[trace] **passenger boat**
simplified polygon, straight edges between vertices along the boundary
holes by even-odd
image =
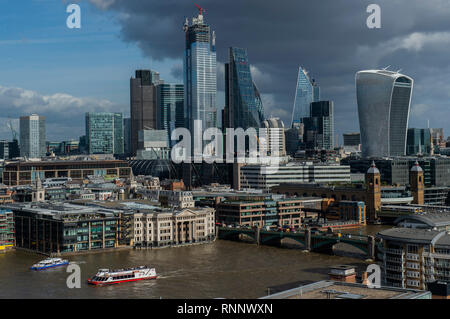
[[[96,275],[88,280],[89,284],[97,285],[112,284],[135,281],[150,279],[156,279],[157,277],[155,268],[150,268],[146,266],[139,266],[141,267],[136,267],[124,269],[111,270],[107,269],[99,269]]]
[[[35,264],[30,267],[31,270],[42,270],[55,267],[67,265],[69,264],[69,261],[64,259],[58,258],[48,258],[46,259],[41,261]]]

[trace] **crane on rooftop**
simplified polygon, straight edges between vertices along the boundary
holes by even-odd
[[[200,15],[203,15],[203,12],[206,12],[206,10],[197,4],[194,5],[199,9],[200,13]]]

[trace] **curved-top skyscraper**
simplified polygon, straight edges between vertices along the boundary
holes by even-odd
[[[361,133],[362,157],[374,157],[401,156],[405,155],[406,149],[406,140],[411,98],[413,87],[413,79],[405,75],[399,73],[386,70],[364,70],[356,73],[356,88],[360,129]]]

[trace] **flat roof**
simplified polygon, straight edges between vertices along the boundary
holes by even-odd
[[[370,288],[365,285],[357,283],[351,283],[337,282],[328,280],[324,280],[292,289],[259,298],[260,299],[408,299],[431,298],[431,293],[427,291],[390,287]]]

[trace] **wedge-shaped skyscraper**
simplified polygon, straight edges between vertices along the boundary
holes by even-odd
[[[413,85],[413,79],[405,75],[399,73],[386,70],[364,70],[356,73],[356,88],[362,149],[362,157],[369,157],[402,156],[406,154],[406,143],[407,131]]]

